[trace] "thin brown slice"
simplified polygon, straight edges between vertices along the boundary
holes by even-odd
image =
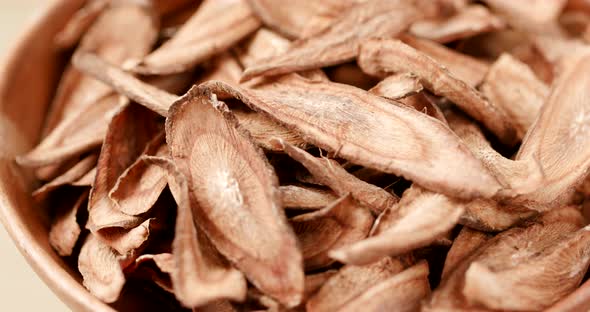
[[[398,201],[397,197],[381,188],[363,181],[346,171],[340,164],[333,160],[321,157],[317,158],[298,148],[283,141],[277,141],[275,145],[280,146],[282,150],[295,160],[302,164],[320,183],[329,187],[340,196],[344,196],[350,194],[358,201],[377,214],[395,205]]]
[[[460,223],[481,231],[492,232],[497,232],[502,231],[531,218],[537,215],[537,212],[517,205],[502,204],[495,200],[485,199],[477,199],[465,204],[465,213],[461,216]]]
[[[241,80],[245,81],[259,75],[275,75],[320,68],[327,66],[341,64],[353,60],[358,53],[359,45],[368,38],[389,37],[394,37],[405,30],[413,22],[420,18],[422,14],[413,2],[395,0],[371,0],[352,7],[338,18],[334,22],[329,28],[312,37],[297,41],[293,44],[287,52],[279,55],[262,60],[245,71]]]
[[[325,267],[335,262],[327,255],[331,250],[338,249],[361,240],[367,236],[373,224],[374,219],[369,211],[364,207],[358,204],[349,194],[342,197],[335,202],[323,209],[295,217],[289,221],[299,239],[301,247],[306,270],[312,270]]]
[[[291,209],[320,209],[324,208],[338,199],[338,197],[331,191],[315,187],[292,185],[287,185],[283,186],[279,186],[279,190],[281,195],[281,200],[283,207]]]
[[[435,94],[446,97],[475,119],[481,122],[503,142],[507,144],[514,144],[516,139],[514,126],[508,122],[504,112],[497,107],[492,106],[481,94],[463,81],[459,80],[444,67],[428,56],[397,40],[371,40],[363,43],[360,51],[359,64],[363,70],[370,74],[381,75],[386,73],[409,72],[418,76],[422,85]]]
[[[72,114],[68,116],[57,125],[35,148],[24,155],[17,158],[17,162],[21,165],[29,167],[38,167],[57,164],[58,165],[72,158],[99,146],[102,142],[107,129],[110,116],[129,101],[122,98],[118,95],[112,93],[97,101],[92,105],[84,108],[80,111]]]
[[[228,82],[232,83],[234,82],[238,82],[240,78],[242,73],[242,69],[236,57],[229,52],[224,52],[214,58],[206,67],[206,72],[203,76],[198,79],[196,85],[209,80],[219,80]]]
[[[519,139],[523,138],[528,129],[533,123],[550,91],[548,87],[536,77],[533,71],[525,64],[508,54],[502,54],[491,67],[481,87],[482,93],[496,106],[502,109],[513,122],[512,123],[516,125],[517,135]]]
[[[255,89],[244,89],[220,82],[209,82],[200,86],[221,94],[229,94],[256,110],[266,114],[290,128],[299,131],[306,140],[315,145],[359,165],[406,177],[429,189],[459,197],[468,198],[476,196],[493,196],[499,189],[497,182],[482,166],[450,130],[439,121],[414,110],[396,105],[392,105],[390,101],[350,86],[322,81],[312,81],[291,74],[266,84],[258,84]]]
[[[128,1],[117,5],[112,5],[100,15],[84,36],[76,52],[94,53],[111,63],[121,65],[129,58],[141,58],[150,51],[157,38],[157,22],[149,9],[144,5]],[[51,131],[62,119],[84,110],[111,92],[110,88],[70,67],[64,73],[47,118],[45,132]]]
[[[387,257],[378,262],[365,266],[355,266],[349,265],[345,266],[335,275],[325,282],[318,292],[309,299],[306,305],[307,312],[329,312],[336,311],[360,296],[369,289],[376,284],[386,280],[404,270],[406,266],[401,260],[393,258]]]
[[[501,19],[490,13],[486,7],[479,5],[470,5],[448,18],[419,21],[413,24],[409,31],[411,34],[421,38],[427,39],[442,43],[446,43],[457,40],[463,39],[488,32],[498,31],[504,28],[505,24]]]
[[[361,295],[338,310],[342,312],[349,312],[362,311],[369,312],[392,311],[411,312],[419,310],[421,303],[430,293],[430,286],[428,278],[429,272],[429,267],[427,261],[422,261],[417,264],[372,287]]]
[[[69,49],[77,44],[87,30],[91,27],[94,22],[109,5],[109,0],[91,0],[81,9],[75,13],[61,31],[56,36],[54,40],[58,49]]]
[[[246,294],[246,282],[244,276],[237,270],[230,268],[217,258],[215,249],[211,246],[206,246],[207,240],[203,234],[197,232],[194,222],[193,210],[197,210],[196,203],[190,199],[188,184],[185,178],[172,161],[159,157],[147,156],[146,161],[166,171],[171,191],[178,205],[174,239],[172,249],[175,266],[171,273],[171,278],[175,295],[182,304],[187,307],[198,307],[217,300],[228,299],[239,301],[244,301]]]
[[[129,215],[136,216],[143,214],[150,210],[160,196],[167,184],[166,172],[159,167],[145,162],[145,156],[169,157],[169,151],[167,145],[163,143],[164,137],[163,133],[148,144],[143,154],[129,167],[121,174],[113,188],[109,192],[109,197],[121,212]]]
[[[468,226],[464,226],[459,233],[459,234],[453,241],[453,243],[445,259],[444,266],[441,279],[444,279],[455,270],[460,263],[462,261],[468,257],[482,245],[493,236],[490,234],[472,229]]]
[[[386,78],[380,82],[375,86],[368,91],[372,93],[389,99],[395,100],[409,96],[417,93],[422,91],[423,87],[418,78],[414,74],[410,73],[401,73],[390,76]]]
[[[110,191],[115,185],[120,175],[141,155],[149,141],[156,137],[161,128],[157,120],[159,116],[154,114],[145,108],[136,104],[131,104],[125,107],[112,118],[98,161],[96,175],[93,189],[90,195],[89,206],[89,218],[86,227],[95,233],[103,229],[115,227],[129,229],[139,225],[144,219],[125,214],[119,211],[108,195]]]
[[[400,255],[418,248],[428,246],[454,227],[457,223],[464,210],[462,203],[453,200],[443,195],[422,190],[415,185],[405,192],[398,206],[389,208],[389,211],[384,212],[385,216],[380,217],[375,230],[373,236],[355,243],[330,252],[331,257],[343,263],[361,265],[371,263],[389,255]]]
[[[188,178],[188,185],[197,223],[209,237],[218,250],[240,269],[257,288],[287,306],[295,306],[300,303],[303,291],[303,279],[302,256],[297,247],[296,237],[288,226],[279,200],[278,183],[275,173],[263,154],[242,129],[223,103],[217,101],[215,96],[204,89],[194,88],[172,106],[166,124],[167,141],[173,158],[180,169]]]
[[[260,23],[244,0],[219,1],[215,0],[205,0],[194,15],[178,31],[173,38],[166,42],[156,50],[147,56],[137,64],[130,66],[133,71],[142,74],[169,74],[187,71],[214,55],[226,50],[260,27]]]
[[[590,53],[588,49],[570,57],[568,63],[555,83],[549,97],[541,110],[540,114],[528,132],[516,157],[517,160],[532,161],[537,160],[544,174],[543,185],[534,191],[515,198],[514,202],[535,210],[545,210],[567,202],[575,192],[575,188],[586,176],[590,167],[590,145],[587,141],[590,128],[590,89],[586,87],[590,81],[590,76],[584,74],[590,69]]]
[[[69,256],[71,255],[81,233],[81,229],[77,219],[77,214],[81,206],[87,201],[89,192],[85,190],[79,197],[73,205],[69,207],[65,206],[58,210],[56,215],[54,218],[49,234],[49,242],[51,245],[57,252],[61,256]]]
[[[291,1],[287,2],[279,0],[248,0],[248,2],[258,17],[270,28],[274,29],[287,36],[293,38],[302,38],[310,22],[321,31],[322,27],[329,26],[333,20],[357,2],[359,0],[349,0],[303,1]]]
[[[84,175],[77,180],[73,182],[72,181],[72,185],[77,186],[92,186],[95,180],[96,172],[97,171],[96,167],[95,167],[90,170]]]
[[[62,186],[75,183],[79,179],[89,172],[93,168],[95,167],[97,159],[97,154],[91,154],[84,158],[74,166],[64,173],[50,182],[44,185],[40,188],[34,191],[32,195],[35,200],[39,202],[43,201],[49,193],[58,188]]]

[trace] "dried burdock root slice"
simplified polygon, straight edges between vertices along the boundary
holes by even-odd
[[[340,269],[337,274],[328,279],[318,292],[307,301],[306,308],[308,312],[326,312],[337,311],[356,299],[361,296],[375,285],[388,279],[402,271],[406,268],[406,264],[399,259],[388,257],[369,265],[363,266],[357,266],[347,265]]]
[[[246,68],[254,65],[262,59],[274,56],[278,54],[283,53],[289,49],[291,42],[286,38],[266,28],[261,28],[252,35],[252,36],[239,45],[235,46],[234,50],[242,66]]]
[[[278,0],[246,0],[250,5],[256,14],[263,22],[268,27],[276,30],[282,34],[291,38],[302,38],[308,28],[310,23],[319,31],[328,26],[341,14],[356,3],[361,1],[357,0],[348,0],[342,1],[336,0],[318,1],[300,1],[286,2]]]
[[[173,38],[166,42],[160,47],[147,56],[137,64],[128,64],[134,72],[145,74],[171,74],[190,70],[210,57],[226,50],[260,27],[260,22],[254,15],[247,3],[243,0],[220,1],[216,0],[205,0],[194,15],[178,31]]]
[[[109,197],[120,211],[128,215],[137,216],[145,213],[149,211],[157,201],[167,184],[166,171],[158,166],[146,163],[145,156],[169,157],[169,151],[167,146],[164,142],[164,134],[162,133],[148,144],[142,155],[128,168],[121,174],[113,188],[109,192]]]
[[[389,99],[395,100],[409,96],[417,93],[422,91],[423,87],[417,77],[411,73],[401,73],[399,74],[395,74],[384,79],[375,86],[368,91],[372,93]]]
[[[360,203],[368,208],[376,214],[378,214],[387,209],[393,206],[398,202],[398,198],[392,194],[379,187],[363,181],[348,173],[337,161],[322,157],[318,158],[313,156],[305,151],[283,141],[276,140],[275,144],[292,158],[303,165],[320,183],[329,187],[340,196],[344,196],[349,194]]]
[[[337,311],[344,312],[364,311],[368,312],[391,311],[400,311],[409,312],[418,311],[422,302],[430,293],[430,286],[428,278],[429,272],[429,267],[427,262],[423,260],[417,264],[372,287],[354,300],[348,303]]]
[[[284,208],[295,209],[311,209],[315,210],[324,208],[338,199],[338,197],[331,191],[315,187],[292,185],[286,185],[284,186],[280,186],[279,189],[281,196],[281,201]]]
[[[116,94],[111,93],[90,106],[84,107],[81,111],[69,115],[52,130],[35,148],[24,155],[17,158],[17,161],[20,165],[30,167],[40,167],[50,165],[58,165],[99,146],[102,142],[106,133],[109,119],[114,112],[118,110],[128,102]]]
[[[112,5],[101,14],[84,36],[76,52],[94,53],[113,64],[120,65],[130,58],[142,58],[150,51],[157,38],[158,29],[156,20],[147,6],[130,1],[116,5]],[[64,73],[47,118],[46,127],[46,132],[52,130],[58,122],[70,115],[75,114],[92,105],[112,91],[109,87],[93,79],[82,74],[71,66]]]
[[[404,98],[398,99],[397,102],[401,103],[408,107],[411,107],[418,111],[437,119],[443,123],[447,125],[447,120],[442,111],[432,98],[424,92],[421,92],[414,95],[411,95]]]
[[[345,63],[352,60],[357,56],[360,43],[368,38],[389,37],[395,37],[423,15],[414,3],[404,1],[370,0],[352,7],[336,19],[333,24],[325,30],[314,36],[294,42],[288,51],[279,55],[261,60],[255,65],[245,70],[242,81],[248,80],[256,76],[265,75],[265,76],[282,74],[307,70]]]
[[[94,167],[81,177],[77,180],[72,182],[73,187],[74,186],[93,186],[94,183],[97,170],[96,167]]]
[[[81,233],[81,228],[77,220],[77,214],[83,204],[87,202],[89,191],[84,191],[78,198],[72,206],[64,206],[59,208],[53,220],[49,234],[49,242],[56,252],[61,256],[69,256],[71,255]]]
[[[557,31],[550,26],[556,26],[551,24],[556,22],[568,0],[527,0],[521,1],[499,0],[483,0],[492,10],[505,17],[506,21],[514,27],[529,31],[542,31],[546,32],[551,31]]]
[[[491,13],[486,7],[479,5],[471,5],[459,11],[454,15],[450,17],[430,20],[419,21],[413,24],[409,30],[411,34],[421,38],[427,39],[442,43],[446,43],[457,40],[463,39],[484,33],[497,31],[505,28],[505,23],[500,19]]]
[[[84,158],[74,166],[64,173],[50,182],[45,184],[40,188],[34,191],[32,195],[34,199],[38,202],[42,201],[46,198],[49,193],[65,185],[72,185],[86,174],[93,168],[95,167],[97,159],[97,154],[90,154]]]
[[[119,177],[141,154],[147,145],[161,130],[161,126],[158,121],[159,116],[139,105],[133,103],[126,106],[112,118],[104,142],[98,161],[94,186],[90,195],[89,206],[89,218],[86,227],[95,234],[102,229],[114,227],[128,229],[134,227],[143,222],[143,218],[127,215],[120,211],[108,195],[110,191],[115,185]]]
[[[549,87],[536,77],[533,71],[525,64],[508,54],[502,54],[491,67],[480,89],[485,96],[496,106],[501,108],[513,122],[515,124],[518,138],[522,139],[530,126],[532,125],[546,98],[549,94]]]
[[[322,268],[331,264],[335,261],[327,255],[331,251],[356,242],[364,238],[368,235],[373,223],[374,219],[369,210],[357,203],[349,194],[342,197],[335,202],[320,210],[297,216],[291,219],[290,222],[299,240],[301,247],[306,271]]]
[[[534,191],[514,198],[513,202],[524,205],[530,209],[543,210],[568,202],[575,191],[575,187],[586,177],[590,163],[590,158],[587,139],[590,121],[590,89],[587,88],[590,78],[586,73],[590,68],[590,52],[586,50],[568,58],[568,63],[553,86],[550,96],[544,104],[538,117],[527,134],[516,157],[517,160],[532,161],[537,160],[544,174],[544,179],[542,185]]]
[[[206,69],[207,70],[205,74],[197,80],[197,84],[211,80],[219,80],[228,82],[232,83],[239,82],[242,72],[242,68],[236,57],[235,57],[229,52],[225,52],[215,57],[214,57],[210,64],[207,64]]]
[[[477,199],[465,204],[465,212],[461,217],[459,223],[482,231],[491,232],[497,232],[505,230],[537,215],[538,212],[524,207],[507,204],[502,204],[497,201],[489,199]]]
[[[196,210],[198,204],[190,198],[188,181],[171,160],[159,157],[147,156],[146,161],[151,164],[158,166],[167,172],[168,182],[173,195],[178,205],[178,209],[175,228],[175,234],[172,249],[175,266],[171,273],[171,278],[174,292],[177,298],[184,306],[192,308],[202,306],[217,300],[224,299],[243,301],[246,295],[246,280],[241,273],[224,263],[208,240],[202,233],[198,233],[194,222],[193,209]]]
[[[397,207],[391,207],[379,218],[374,232],[371,237],[341,248],[333,250],[328,254],[333,258],[344,263],[359,265],[371,263],[389,255],[400,255],[431,244],[454,227],[457,223],[464,210],[462,203],[451,199],[443,195],[429,192],[414,186],[405,192]]]
[[[361,70],[356,64],[355,62],[351,62],[325,69],[330,81],[350,85],[364,90],[368,90],[375,86],[380,80],[379,78],[368,75]]]
[[[447,276],[452,273],[461,262],[468,257],[482,245],[491,238],[494,236],[490,234],[472,229],[470,227],[464,226],[461,230],[456,238],[454,239],[450,249],[447,254],[445,261],[441,279],[445,280]]]
[[[65,26],[56,36],[54,40],[58,49],[67,49],[75,46],[85,33],[92,25],[102,12],[109,6],[109,0],[91,0],[85,6],[75,13]]]
[[[483,244],[468,257],[462,260],[433,293],[428,303],[423,307],[424,311],[456,310],[460,309],[467,310],[479,307],[474,300],[469,301],[466,295],[477,299],[476,289],[466,288],[467,284],[482,281],[471,275],[468,281],[466,273],[475,262],[498,273],[509,272],[513,277],[506,276],[505,280],[487,279],[483,293],[490,301],[477,303],[501,303],[506,305],[500,306],[489,305],[490,308],[513,310],[538,310],[567,294],[577,287],[585,272],[590,257],[588,247],[586,230],[579,230],[584,222],[579,210],[572,207],[563,207],[547,213],[534,222],[521,227],[516,227],[501,233]],[[501,297],[496,296],[501,293]]]
[[[280,202],[277,177],[263,154],[237,122],[223,103],[205,89],[194,88],[170,108],[170,115],[166,122],[167,140],[173,159],[183,173],[187,176],[191,202],[195,204],[194,211],[197,224],[203,229],[218,250],[238,267],[258,289],[288,307],[296,306],[300,303],[303,291],[303,269],[301,253],[298,249],[296,237],[288,225]]]
[[[412,109],[392,104],[389,100],[376,96],[354,87],[329,82],[308,80],[295,75],[290,75],[265,84],[258,84],[255,89],[238,88],[222,82],[209,82],[200,86],[219,94],[230,94],[255,110],[264,113],[288,127],[301,133],[306,141],[331,152],[356,164],[404,177],[417,183],[426,188],[457,197],[468,198],[478,196],[491,197],[500,189],[498,183],[448,128],[441,122]]]
[[[500,108],[492,106],[479,92],[454,76],[445,68],[428,56],[397,40],[378,40],[374,39],[362,43],[358,62],[361,68],[369,74],[380,75],[387,73],[410,72],[419,77],[422,85],[427,89],[437,95],[446,97],[475,119],[481,122],[503,142],[507,144],[514,144],[516,139],[514,126],[507,121],[506,115]]]
[[[434,59],[438,63],[446,67],[451,74],[456,78],[463,81],[471,87],[475,87],[481,83],[489,69],[489,65],[483,61],[466,54],[460,53],[441,44],[428,40],[421,39],[406,35],[402,35],[401,38],[406,44]]]

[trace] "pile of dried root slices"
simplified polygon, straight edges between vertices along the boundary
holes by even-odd
[[[16,161],[46,184],[33,191],[33,198],[48,209],[52,222],[49,239],[57,254],[76,262],[85,287],[101,300],[118,308],[135,290],[147,291],[168,310],[219,311],[368,311],[545,310],[566,298],[583,283],[590,261],[590,231],[583,207],[590,195],[590,79],[590,2],[571,0],[325,0],[319,1],[219,0],[88,0],[55,39],[56,48],[74,55],[64,71],[48,114],[40,143]]]

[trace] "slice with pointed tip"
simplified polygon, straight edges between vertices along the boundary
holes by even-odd
[[[81,229],[77,219],[77,214],[80,208],[88,199],[88,191],[84,191],[72,206],[68,207],[60,207],[52,223],[49,235],[49,242],[51,245],[57,252],[61,256],[69,256],[71,255],[81,233]]]
[[[178,300],[186,307],[198,307],[217,300],[228,299],[238,301],[244,301],[246,294],[246,282],[244,276],[238,271],[229,267],[217,258],[215,249],[211,246],[206,246],[207,240],[203,234],[198,234],[194,221],[193,210],[197,209],[195,201],[190,200],[188,184],[184,176],[172,161],[161,157],[147,156],[146,161],[166,171],[172,193],[178,205],[174,239],[172,249],[175,265],[171,273],[171,278],[174,292]]]
[[[91,27],[94,22],[109,5],[109,1],[105,0],[92,0],[73,15],[64,27],[56,36],[54,40],[55,45],[60,49],[68,49],[76,45],[87,30]]]
[[[237,109],[231,110],[242,127],[249,132],[256,144],[262,148],[269,151],[279,151],[276,146],[272,142],[273,138],[278,138],[295,146],[302,148],[306,148],[308,144],[297,132],[293,131],[288,128],[281,125],[265,115],[261,113]]]
[[[335,202],[323,209],[313,212],[296,216],[289,221],[299,239],[303,255],[304,262],[306,270],[312,270],[325,267],[335,262],[327,255],[331,250],[338,249],[358,241],[366,237],[371,229],[374,219],[369,211],[364,207],[360,205],[349,194],[340,198]]]
[[[410,73],[401,73],[392,75],[386,78],[380,82],[375,86],[368,91],[372,93],[389,99],[396,100],[411,95],[415,94],[422,91],[423,87],[416,76]]]
[[[32,195],[34,199],[38,202],[42,201],[46,198],[49,193],[62,186],[70,184],[70,185],[74,185],[77,180],[81,178],[86,174],[93,168],[95,167],[97,159],[97,154],[91,154],[84,158],[74,166],[64,173],[50,182],[45,184],[40,188],[34,191]]]
[[[195,87],[172,106],[166,124],[167,141],[173,159],[188,180],[190,199],[194,204],[194,212],[197,224],[209,237],[217,249],[240,269],[257,288],[287,306],[299,305],[303,291],[303,279],[302,256],[297,247],[296,237],[288,226],[279,198],[277,177],[265,157],[239,125],[223,103],[217,101],[215,96],[205,89]]]
[[[385,216],[380,217],[376,229],[371,237],[362,240],[350,245],[331,251],[329,256],[344,263],[359,265],[371,263],[390,255],[400,255],[421,247],[428,246],[454,227],[457,223],[464,210],[462,203],[440,194],[432,193],[414,186],[405,192],[398,205],[384,212]]]
[[[210,57],[226,50],[260,27],[260,22],[254,15],[249,6],[242,0],[221,1],[215,0],[205,0],[194,15],[178,30],[174,37],[165,43],[131,68],[136,73],[157,75],[176,73],[190,70]],[[230,28],[234,31],[225,31]]]
[[[372,0],[352,7],[333,22],[331,26],[324,31],[309,38],[296,41],[287,52],[276,56],[261,60],[255,65],[246,69],[241,81],[248,80],[256,76],[265,76],[283,74],[313,69],[340,64],[353,60],[356,56],[361,42],[369,38],[388,37],[394,37],[401,33],[422,15],[414,3],[396,0]]]
[[[279,189],[281,196],[281,200],[283,207],[290,209],[320,209],[324,208],[338,199],[338,197],[331,191],[319,188],[313,187],[293,185],[286,185],[284,186],[280,186]]]

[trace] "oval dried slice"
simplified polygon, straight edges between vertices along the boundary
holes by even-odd
[[[470,5],[450,17],[443,19],[438,19],[418,21],[412,25],[409,31],[412,35],[442,43],[447,43],[452,41],[459,40],[485,33],[501,30],[506,26],[502,20],[491,13],[486,7],[479,5]]]
[[[528,129],[533,123],[550,91],[544,83],[538,79],[529,67],[509,54],[502,54],[491,67],[483,83],[480,88],[483,94],[496,106],[500,107],[515,124],[518,138],[522,139]]]
[[[246,69],[241,81],[248,80],[256,76],[265,76],[282,74],[307,70],[345,63],[352,60],[356,57],[360,43],[368,38],[389,37],[394,37],[405,30],[413,22],[421,17],[421,13],[414,3],[395,0],[371,0],[352,7],[333,22],[329,28],[314,36],[294,42],[288,51],[282,54],[261,60],[255,65]]]
[[[404,177],[414,181],[426,188],[459,197],[492,196],[499,190],[498,182],[486,171],[482,165],[444,124],[415,110],[391,104],[389,100],[376,96],[354,87],[322,81],[312,81],[291,74],[266,84],[257,85],[255,90],[236,87],[220,82],[209,82],[199,86],[220,94],[230,94],[255,110],[262,112],[290,128],[299,131],[307,141],[354,163]]]
[[[159,167],[166,172],[172,193],[178,205],[178,210],[176,219],[175,232],[172,250],[175,266],[171,273],[171,278],[174,292],[178,300],[186,307],[199,307],[218,300],[227,299],[238,301],[244,301],[246,294],[246,282],[244,276],[238,271],[222,263],[215,254],[215,249],[211,246],[206,246],[207,238],[202,234],[198,234],[194,221],[193,210],[197,204],[190,199],[188,185],[186,179],[173,162],[162,157],[146,156],[146,162]]]
[[[555,83],[550,94],[539,115],[527,134],[515,159],[532,162],[537,161],[544,174],[544,180],[541,186],[530,193],[518,196],[512,202],[524,205],[531,209],[538,210],[546,210],[564,203],[568,202],[575,191],[577,184],[581,183],[586,176],[590,167],[590,145],[587,141],[590,128],[590,90],[587,86],[590,81],[590,76],[585,74],[590,68],[590,53],[588,49],[571,57],[560,76]]]
[[[128,64],[132,71],[143,74],[169,74],[187,71],[214,55],[226,50],[260,27],[260,23],[244,0],[219,1],[215,0],[205,0],[194,15],[185,23],[171,39],[136,64]],[[225,31],[230,28],[234,31]]]
[[[392,100],[400,99],[417,93],[422,92],[423,87],[416,76],[410,73],[401,73],[399,74],[392,75],[384,79],[375,86],[368,91],[372,93]]]
[[[46,198],[49,193],[57,189],[62,186],[67,185],[74,185],[77,180],[81,178],[86,174],[93,168],[95,167],[97,159],[97,154],[91,154],[84,158],[74,166],[64,173],[50,182],[44,185],[40,188],[34,191],[32,195],[34,199],[38,202],[42,201]]]
[[[481,122],[503,142],[507,144],[514,144],[516,139],[514,125],[510,124],[506,119],[505,113],[498,108],[493,106],[476,90],[463,81],[458,79],[445,68],[428,56],[422,53],[398,40],[385,39],[381,40],[372,39],[363,43],[360,50],[359,59],[359,64],[363,70],[370,74],[380,75],[385,73],[408,72],[415,74],[419,78],[422,85],[435,94],[446,97],[475,119]]]
[[[197,205],[194,212],[197,223],[207,234],[217,249],[240,269],[257,288],[287,306],[299,305],[303,291],[303,279],[302,256],[297,247],[296,237],[288,226],[280,204],[276,175],[265,157],[241,128],[223,103],[217,101],[215,96],[202,89],[194,88],[189,93],[173,105],[166,123],[167,140],[173,159],[188,179],[191,201]]]
[[[64,206],[60,207],[52,223],[49,235],[49,242],[51,245],[57,252],[61,256],[69,256],[71,255],[81,233],[81,228],[77,220],[77,214],[81,206],[87,201],[89,192],[88,191],[84,191],[72,206]]]
[[[376,284],[386,280],[404,270],[406,266],[402,261],[396,258],[387,257],[377,262],[364,266],[359,266],[347,265],[340,269],[337,274],[328,279],[318,292],[307,301],[306,308],[308,312],[328,312],[337,311],[348,303],[357,298]]]
[[[331,191],[315,187],[292,185],[288,185],[284,186],[280,186],[279,189],[281,196],[281,200],[283,207],[290,209],[320,209],[324,208],[338,199],[338,197]]]
[[[346,171],[340,164],[333,160],[321,157],[317,158],[311,155],[305,151],[283,141],[278,142],[274,145],[279,145],[289,156],[303,165],[320,183],[329,187],[333,190],[340,196],[344,196],[348,194],[377,214],[395,205],[398,201],[397,197],[381,188],[361,180]]]
[[[312,270],[325,267],[335,262],[327,255],[331,250],[338,249],[358,241],[366,237],[371,229],[374,219],[369,211],[364,207],[358,204],[349,194],[342,197],[327,207],[317,211],[297,216],[291,219],[290,222],[299,240],[301,247],[306,270]]]
[[[430,293],[430,286],[428,278],[429,272],[428,262],[422,261],[417,264],[372,287],[361,295],[338,310],[341,312],[348,312],[363,311],[368,312],[391,311],[411,312],[420,310],[421,303]]]
[[[418,186],[414,186],[405,192],[398,205],[384,212],[385,216],[380,217],[375,229],[373,236],[350,245],[331,251],[329,255],[340,262],[358,265],[368,264],[390,255],[400,255],[421,247],[428,246],[454,227],[463,213],[464,209],[462,204],[443,195],[421,190]]]

